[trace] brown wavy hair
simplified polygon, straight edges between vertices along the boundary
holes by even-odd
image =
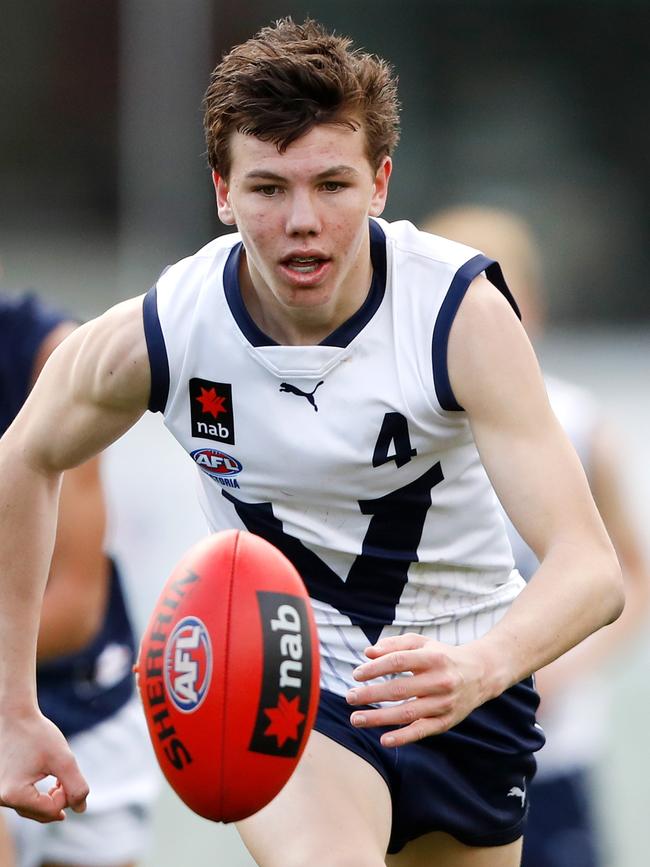
[[[375,170],[384,156],[393,153],[399,138],[399,107],[395,77],[389,64],[382,59],[354,48],[351,39],[326,31],[322,25],[310,19],[299,25],[288,16],[262,29],[254,36],[231,50],[213,71],[204,99],[204,124],[209,165],[226,179],[231,168],[230,137],[236,131],[274,143],[280,153],[318,124],[331,123],[365,131],[367,157]]]

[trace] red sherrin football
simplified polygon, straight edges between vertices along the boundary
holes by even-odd
[[[233,822],[257,812],[280,791],[296,767],[314,722],[319,694],[319,646],[312,611],[305,587],[296,569],[278,549],[258,536],[243,531],[231,530],[214,534],[191,548],[180,561],[163,589],[142,639],[136,671],[150,736],[162,771],[180,798],[197,814],[215,821]]]

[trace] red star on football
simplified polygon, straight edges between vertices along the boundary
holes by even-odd
[[[201,403],[202,407],[202,412],[205,414],[209,413],[215,418],[221,413],[227,412],[224,405],[225,397],[217,395],[214,387],[208,390],[201,386],[201,395],[195,398],[197,402]]]
[[[299,736],[299,727],[306,716],[298,710],[299,696],[291,700],[287,700],[284,694],[280,693],[277,707],[265,709],[264,712],[271,722],[263,734],[267,736],[275,736],[279,747],[282,747],[287,740],[297,740]]]

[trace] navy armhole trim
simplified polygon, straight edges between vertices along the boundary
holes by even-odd
[[[153,412],[164,412],[168,400],[170,380],[168,357],[157,309],[157,291],[155,285],[146,294],[143,303],[143,318],[145,335],[151,371],[151,389],[148,409]]]
[[[510,304],[519,319],[521,320],[521,313],[516,301],[507,284],[501,268],[498,262],[494,261],[485,269],[486,276],[493,285],[498,288]]]
[[[472,281],[484,270],[487,277],[502,293],[510,303],[518,317],[521,318],[518,307],[507,285],[498,263],[481,254],[473,257],[461,266],[454,276],[438,314],[434,329],[432,343],[432,355],[434,386],[440,406],[446,411],[463,411],[463,407],[456,401],[450,383],[447,362],[448,339],[451,327],[459,307]]]
[[[232,247],[224,268],[223,277],[224,290],[226,299],[232,314],[238,326],[246,338],[253,347],[272,346],[278,346],[277,342],[265,334],[257,325],[248,312],[242,299],[239,278],[239,265],[244,243],[239,242]]]

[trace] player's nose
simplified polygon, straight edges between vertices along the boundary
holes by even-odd
[[[288,235],[317,235],[321,229],[321,223],[316,203],[313,196],[307,191],[294,191],[289,200],[286,224],[286,230]]]

